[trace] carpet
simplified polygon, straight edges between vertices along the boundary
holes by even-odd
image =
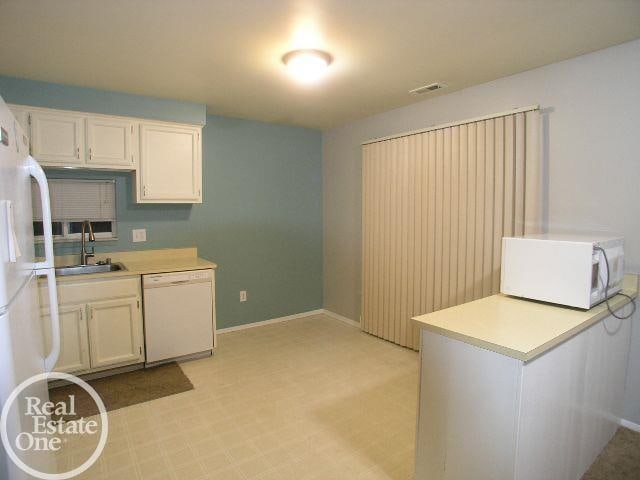
[[[583,477],[582,480],[635,480],[640,479],[640,433],[624,428],[619,428],[614,436]]]
[[[142,369],[93,380],[87,382],[95,389],[103,401],[107,410],[110,411],[191,390],[195,388],[177,363],[173,362],[152,368]],[[74,384],[51,388],[49,392],[50,400],[57,403],[62,402],[68,403],[71,395],[75,397],[75,415],[65,415],[63,420],[72,420],[95,415],[99,413],[96,405],[92,398],[81,388]],[[51,419],[59,420],[54,414]]]

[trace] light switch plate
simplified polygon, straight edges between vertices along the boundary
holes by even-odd
[[[133,229],[132,232],[132,241],[135,242],[145,242],[146,240],[146,229]]]

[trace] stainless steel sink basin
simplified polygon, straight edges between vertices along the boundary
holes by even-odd
[[[65,266],[56,268],[55,271],[56,276],[63,276],[87,274],[110,272],[123,270],[127,270],[122,263],[110,263],[108,264],[77,265]]]

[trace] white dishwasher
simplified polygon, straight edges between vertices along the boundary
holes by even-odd
[[[143,275],[144,316],[146,351],[146,364],[156,364],[168,361],[211,354],[214,346],[214,271],[209,269],[160,274]]]

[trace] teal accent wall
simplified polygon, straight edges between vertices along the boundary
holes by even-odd
[[[86,88],[4,76],[0,76],[0,94],[7,102],[42,107],[114,115],[129,116],[150,119],[205,125],[206,120],[206,106],[202,104],[166,99]]]
[[[47,170],[48,177],[55,178],[115,179],[119,239],[96,243],[96,252],[197,246],[200,256],[218,263],[216,292],[218,327],[225,328],[317,309],[322,307],[322,208],[321,133],[316,130],[207,115],[203,132],[203,203],[192,205],[141,205],[134,202],[132,173]],[[0,94],[9,103],[36,104],[27,101],[32,92],[32,83],[26,80],[24,92],[16,79],[10,79],[11,89],[4,91],[5,77],[0,77]],[[117,98],[116,104],[108,106],[111,114],[129,115],[129,97],[112,97],[96,90],[100,98]],[[131,243],[131,231],[135,228],[147,228],[147,243]],[[156,100],[141,96],[135,102],[159,113],[166,101],[161,100],[157,107],[149,106]],[[56,253],[77,253],[80,247],[77,243],[56,244]],[[71,94],[74,87],[64,87],[69,105],[56,103],[57,108],[67,109],[76,102]],[[162,120],[185,121],[180,110],[166,113]],[[239,303],[239,290],[248,290],[248,302]],[[53,107],[52,103],[44,100],[36,106]],[[81,89],[81,96],[87,95],[87,89]],[[77,110],[99,111],[82,107]],[[44,90],[59,91],[57,87]],[[132,115],[144,117],[140,112]]]

